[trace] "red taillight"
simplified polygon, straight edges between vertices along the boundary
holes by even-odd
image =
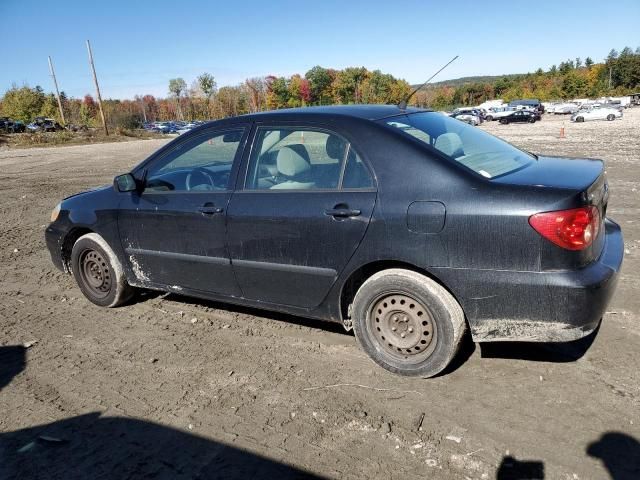
[[[582,250],[588,247],[597,236],[600,226],[600,217],[598,209],[594,206],[588,206],[573,209],[540,213],[532,215],[529,219],[530,225],[539,233],[544,237],[560,247],[570,250]]]

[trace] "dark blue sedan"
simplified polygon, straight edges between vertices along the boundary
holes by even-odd
[[[428,377],[442,371],[454,356],[466,331],[475,341],[516,340],[552,342],[574,340],[594,332],[613,293],[623,257],[623,242],[620,226],[605,217],[609,194],[602,161],[544,157],[525,152],[484,132],[436,112],[409,108],[362,105],[295,109],[249,115],[208,123],[180,136],[108,186],[65,199],[55,208],[45,237],[54,264],[73,275],[88,300],[110,308],[131,300],[137,288],[171,292],[339,322],[353,330],[362,348],[381,366],[399,374]]]

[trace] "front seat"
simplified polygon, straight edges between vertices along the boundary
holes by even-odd
[[[299,153],[291,146],[285,146],[280,149],[277,154],[276,165],[279,179],[284,178],[284,181],[278,183],[269,188],[274,189],[312,189],[316,183],[308,181],[308,175],[311,169],[309,161]]]

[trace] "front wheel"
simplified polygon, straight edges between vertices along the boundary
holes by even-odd
[[[124,303],[133,296],[134,289],[127,283],[122,266],[113,251],[100,235],[91,232],[79,238],[74,244],[71,255],[71,268],[77,284],[87,299],[97,305],[105,307],[115,307]]]
[[[506,119],[500,119],[499,123],[505,125],[509,123]]]
[[[608,121],[611,121],[615,120],[615,115],[611,114],[610,114],[606,117]]]
[[[363,349],[377,364],[391,372],[407,376],[432,377],[445,369],[457,352],[465,327],[464,314],[459,304],[447,290],[432,279],[413,271],[401,269],[388,269],[373,275],[360,287],[353,301],[352,318],[356,338]]]
[[[584,118],[582,117],[577,117],[575,121],[580,123],[583,122],[584,122]]]

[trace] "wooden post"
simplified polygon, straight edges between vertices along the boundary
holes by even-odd
[[[67,125],[66,124],[63,108],[56,78],[53,66],[52,61],[50,56],[48,56],[48,60],[51,76],[52,76],[56,92],[57,101],[59,108],[61,119],[63,126]]]
[[[104,113],[102,105],[102,101],[98,82],[96,74],[95,69],[92,52],[89,40],[86,41],[88,52],[89,58],[89,62],[91,67],[97,94],[97,100],[101,117],[101,118],[106,136],[110,135],[109,134]]]
[[[147,119],[145,106],[144,102],[143,97],[140,97],[140,102],[143,115],[144,123],[147,123]]]

